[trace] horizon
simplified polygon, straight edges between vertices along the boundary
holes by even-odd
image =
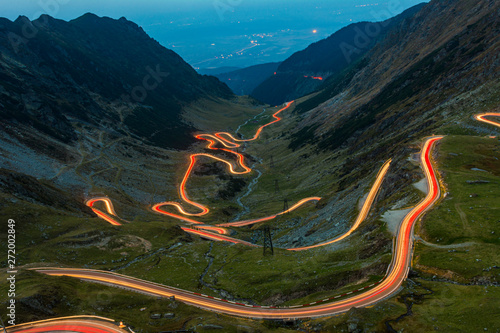
[[[43,14],[67,21],[73,20],[87,13],[92,13],[98,16],[116,19],[123,17],[141,26],[148,35],[156,40],[163,46],[176,52],[195,69],[234,67],[241,68],[266,63],[283,61],[294,53],[303,49],[313,43],[326,38],[349,24],[364,21],[381,21],[397,15],[415,5],[429,1],[411,0],[392,0],[381,3],[368,3],[364,0],[357,0],[349,3],[339,0],[317,0],[312,3],[301,0],[288,1],[280,0],[270,3],[260,0],[250,2],[242,0],[197,0],[185,1],[175,0],[167,2],[156,0],[150,0],[139,3],[135,1],[108,1],[104,4],[100,1],[53,0],[46,3],[24,0],[15,3],[1,4],[2,16],[12,21],[22,15],[33,21]]]

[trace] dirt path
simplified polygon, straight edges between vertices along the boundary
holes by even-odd
[[[460,204],[456,202],[454,206],[459,215],[463,225],[464,229],[469,229],[468,226],[468,222],[466,214],[463,211],[460,207]]]
[[[449,249],[456,248],[467,247],[471,246],[475,244],[474,242],[468,242],[456,244],[444,245],[440,245],[428,242],[424,240],[420,237],[419,236],[415,236],[415,240],[417,240],[421,242],[423,244],[430,247],[444,249]]]

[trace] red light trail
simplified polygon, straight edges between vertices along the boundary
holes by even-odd
[[[117,225],[118,226],[122,224],[110,216],[101,211],[100,210],[93,207],[96,202],[104,202],[108,213],[109,214],[115,217],[117,217],[117,215],[115,211],[112,203],[110,199],[106,197],[100,197],[96,198],[93,198],[87,201],[86,205],[92,209],[96,215],[113,225]]]
[[[181,301],[205,309],[232,315],[254,318],[278,319],[283,318],[306,318],[333,315],[347,311],[353,307],[364,307],[375,303],[391,295],[398,290],[402,283],[406,278],[411,261],[412,237],[413,228],[416,221],[439,197],[440,191],[430,157],[433,145],[443,137],[436,137],[426,140],[421,153],[421,162],[428,184],[428,194],[403,220],[399,228],[396,238],[396,246],[392,263],[385,278],[377,284],[371,284],[372,289],[362,290],[359,294],[343,299],[331,302],[331,298],[316,302],[310,303],[305,306],[297,306],[285,308],[275,308],[235,303],[191,292],[157,284],[109,272],[79,269],[63,269],[41,268],[35,269],[44,274],[60,276],[64,275],[97,282],[106,283],[130,289],[167,297],[174,296]],[[346,296],[354,293],[348,292]]]
[[[353,307],[364,307],[375,303],[397,292],[402,283],[406,279],[411,262],[412,248],[412,236],[415,223],[427,210],[431,208],[440,196],[440,189],[436,175],[431,162],[431,154],[434,144],[444,137],[438,136],[429,138],[424,144],[420,156],[421,165],[427,181],[428,191],[427,196],[405,216],[398,229],[393,259],[386,275],[382,280],[354,291],[306,304],[280,308],[269,306],[252,305],[233,302],[206,295],[178,289],[110,272],[82,269],[41,268],[33,269],[44,274],[58,276],[69,276],[85,280],[109,284],[137,291],[165,297],[175,296],[178,300],[204,309],[232,315],[254,318],[280,319],[287,318],[306,318],[333,315],[347,311]],[[322,246],[347,237],[359,224],[366,216],[368,211],[364,207],[370,207],[389,167],[390,160],[383,165],[359,215],[352,228],[346,234],[331,241],[319,244],[308,248]],[[246,243],[250,246],[256,245],[225,236],[225,229],[211,226],[195,226],[200,229],[214,230],[222,235],[217,235],[206,231],[186,228],[181,228],[187,232],[198,234],[210,239],[226,241],[236,243]],[[49,330],[54,331],[63,330],[82,333],[121,332],[118,330],[110,330],[98,328],[91,326],[75,326],[51,325]],[[226,135],[233,139],[228,133],[219,133],[215,136],[204,135],[215,140],[206,139],[211,149],[217,140],[227,147],[234,148],[235,144],[220,135]],[[87,205],[95,211],[102,213],[101,217],[107,215],[92,207],[96,201],[104,201],[109,214],[116,216],[111,201],[106,198],[95,198],[88,201]],[[46,331],[46,329],[33,328],[25,329],[19,325],[7,327],[8,332],[20,332],[33,333]],[[487,113],[474,116],[477,120],[500,127],[500,123],[493,122],[484,117],[500,116],[500,113]],[[320,199],[316,197],[301,200],[286,212],[291,211],[305,202]],[[257,223],[258,219],[231,223],[231,226],[246,225],[250,222]],[[176,218],[196,224],[202,223],[180,216]],[[157,204],[152,208],[158,212],[169,214],[159,209],[163,204]],[[193,159],[184,178],[187,179],[194,163]],[[196,207],[208,212],[208,208],[195,203]],[[261,127],[253,139],[258,137],[262,128],[269,124]],[[230,167],[230,171],[234,173],[233,165],[226,161]],[[244,165],[242,156],[239,160],[242,169]],[[278,214],[264,219],[274,219]],[[342,296],[347,298],[334,301]],[[179,211],[183,212],[182,207],[178,206]],[[279,122],[277,115],[281,110],[274,115]],[[235,141],[250,141],[251,140],[233,140]],[[356,292],[360,294],[348,296]],[[299,248],[293,250],[301,250],[306,248]],[[184,195],[188,202],[192,202]],[[108,220],[111,224],[115,220]]]
[[[200,153],[190,155],[190,162],[179,187],[179,196],[185,202],[199,209],[199,213],[192,213],[185,210],[180,203],[171,201],[159,203],[152,206],[152,210],[158,213],[169,216],[188,223],[196,225],[195,229],[187,228],[182,228],[187,232],[201,236],[208,239],[238,243],[255,246],[253,244],[229,237],[223,237],[215,234],[209,231],[214,231],[221,235],[227,235],[229,232],[221,225],[214,226],[206,225],[202,222],[195,220],[189,217],[197,217],[206,215],[210,212],[209,208],[201,204],[191,200],[186,193],[186,185],[192,172],[198,157],[206,157],[226,164],[231,174],[240,175],[249,173],[253,170],[246,166],[243,154],[230,150],[241,146],[238,142],[249,142],[258,139],[261,133],[264,128],[281,120],[279,114],[290,107],[294,101],[288,103],[272,115],[274,120],[259,127],[252,138],[244,140],[235,138],[230,134],[226,132],[215,133],[215,135],[209,134],[200,134],[195,137],[198,139],[208,141],[207,149],[218,151],[223,151],[235,155],[237,159],[236,166],[224,159],[210,154]],[[292,211],[311,201],[320,201],[320,196],[302,199],[286,211],[278,213],[274,215],[262,218],[230,223],[226,226],[242,226],[272,220],[278,216]],[[110,200],[105,197],[89,199],[86,204],[101,218],[114,225],[121,225],[121,223],[103,212],[93,207],[94,203],[100,201],[104,202],[109,214],[116,217],[116,213]],[[172,206],[176,208],[181,215],[169,212],[163,209],[164,206]],[[217,142],[226,148],[216,148]]]
[[[153,206],[153,210],[160,213],[179,219],[188,221],[176,214],[169,213],[166,211],[159,208],[163,206],[173,206],[182,214],[188,216],[203,216],[209,213],[209,208],[199,203],[190,200],[186,192],[186,184],[190,176],[196,162],[196,158],[200,156],[207,157],[225,163],[228,167],[230,173],[238,175],[250,173],[251,169],[245,165],[244,156],[239,153],[226,148],[236,148],[240,147],[240,145],[234,142],[246,142],[256,140],[259,136],[263,128],[281,120],[277,115],[290,107],[293,102],[289,102],[285,107],[273,114],[274,120],[258,128],[256,133],[253,138],[246,140],[241,140],[234,138],[231,134],[224,132],[213,134],[200,134],[195,137],[199,139],[208,141],[207,149],[223,151],[237,156],[237,165],[244,170],[240,171],[237,171],[233,164],[228,161],[216,156],[208,154],[194,154],[190,155],[190,163],[181,183],[179,187],[179,194],[181,199],[185,202],[199,209],[200,213],[188,213],[178,202],[164,202]],[[222,144],[225,148],[215,148],[216,142]],[[221,135],[227,135],[230,139],[225,138]],[[190,222],[193,223],[199,224],[199,222]]]
[[[323,77],[309,76],[304,75],[305,78],[310,78],[315,80],[319,80],[322,81],[323,79]]]
[[[30,333],[53,332],[59,332],[92,333],[118,333],[129,332],[122,328],[127,327],[121,323],[117,325],[114,320],[102,317],[94,316],[71,316],[69,317],[63,317],[25,323],[6,327],[6,332],[11,333]]]
[[[249,142],[258,139],[261,133],[264,128],[282,120],[282,118],[278,117],[279,114],[284,111],[288,109],[294,102],[293,100],[292,102],[288,102],[285,107],[279,110],[272,115],[275,120],[272,121],[266,124],[259,127],[254,136],[250,139],[238,139],[233,137],[230,133],[224,132],[220,132],[215,134],[215,136],[224,141],[228,144],[235,145],[234,141],[235,142]],[[229,139],[223,137],[223,135],[228,137]],[[235,144],[237,145],[234,147],[239,147],[240,145]]]
[[[201,153],[190,155],[190,162],[179,187],[179,194],[181,199],[185,202],[199,209],[199,213],[190,213],[183,208],[180,203],[170,201],[156,204],[151,208],[156,212],[193,224],[202,224],[204,223],[184,216],[203,216],[209,213],[209,208],[199,203],[190,200],[186,192],[186,185],[194,167],[198,157],[207,157],[226,164],[230,173],[238,175],[246,174],[251,172],[250,168],[246,166],[243,154],[230,150],[241,146],[238,142],[249,142],[258,139],[261,133],[264,128],[281,120],[278,115],[292,105],[293,101],[288,103],[282,108],[273,114],[274,120],[259,127],[253,137],[249,139],[238,139],[226,132],[219,132],[214,135],[210,134],[201,134],[196,136],[197,139],[209,141],[206,148],[213,150],[226,152],[237,156],[237,165],[236,167],[230,162],[214,155]],[[275,218],[280,215],[296,209],[309,201],[317,201],[322,198],[316,197],[302,199],[288,210],[271,216],[253,220],[241,221],[244,223],[251,224],[270,220]],[[207,238],[218,240],[222,239],[209,232],[202,232],[198,230],[186,229],[191,233],[196,233]],[[228,233],[225,229],[221,228],[226,225],[218,225],[219,228],[208,226],[197,227],[197,229],[213,230],[224,235]],[[172,206],[176,208],[181,215],[175,214],[162,209],[163,206]],[[217,143],[222,144],[225,148],[216,148]],[[226,238],[227,241],[234,242],[230,238]]]
[[[289,318],[308,318],[333,315],[347,311],[353,307],[364,307],[375,303],[397,292],[406,277],[411,262],[412,246],[412,234],[414,225],[424,212],[430,208],[439,197],[440,191],[430,157],[434,143],[443,137],[433,137],[426,141],[420,154],[422,167],[427,180],[428,188],[428,194],[412,211],[407,214],[401,223],[396,238],[396,245],[392,261],[387,274],[382,280],[357,290],[358,294],[351,292],[303,305],[281,308],[253,305],[238,303],[158,284],[111,272],[83,269],[53,268],[36,268],[35,270],[42,273],[55,276],[68,276],[90,281],[108,284],[154,295],[166,297],[174,296],[181,301],[204,309],[237,316],[256,318],[278,319]],[[213,234],[207,236],[226,237]],[[334,300],[343,296],[348,298]]]
[[[264,128],[281,120],[279,114],[290,107],[293,102],[288,102],[286,106],[273,114],[274,120],[258,128],[253,138],[249,139],[237,139],[227,132],[219,132],[214,135],[210,134],[201,134],[196,136],[196,138],[208,141],[207,149],[225,151],[225,152],[236,155],[238,163],[236,168],[228,161],[213,155],[200,153],[190,155],[190,163],[179,187],[179,191],[181,199],[186,202],[199,209],[200,213],[190,213],[184,210],[181,204],[172,201],[159,203],[153,205],[152,210],[161,214],[166,215],[191,224],[196,225],[192,228],[181,228],[186,232],[197,235],[203,238],[216,241],[223,241],[251,246],[258,246],[251,243],[226,236],[230,233],[223,227],[241,227],[273,220],[279,216],[293,211],[307,203],[313,201],[320,201],[321,197],[311,197],[302,199],[285,211],[266,217],[219,224],[215,226],[207,225],[200,221],[185,216],[202,216],[209,213],[209,208],[188,198],[186,191],[186,185],[196,162],[196,157],[208,157],[224,163],[228,166],[229,172],[233,174],[245,174],[252,171],[245,164],[243,155],[227,148],[238,148],[241,145],[235,142],[247,142],[257,140]],[[290,248],[287,250],[301,251],[328,245],[339,241],[347,237],[358,228],[361,223],[366,217],[377,194],[384,178],[390,166],[391,160],[388,160],[382,167],[357,219],[349,231],[333,240],[310,246],[298,248]],[[110,214],[116,216],[111,201],[107,198],[96,198],[88,201],[87,203],[91,208],[95,201],[104,201]],[[119,223],[98,210],[94,210],[98,216],[115,225],[119,225]],[[162,209],[163,206],[174,206],[182,215],[175,214]],[[218,142],[226,148],[217,148],[215,146]],[[239,165],[240,171],[237,170]]]
[[[420,155],[421,164],[427,180],[428,188],[428,194],[422,201],[405,216],[398,230],[393,258],[387,274],[381,281],[357,290],[358,294],[348,297],[353,292],[302,305],[285,308],[268,307],[236,303],[149,282],[109,272],[80,269],[70,269],[40,268],[36,270],[45,274],[58,276],[65,275],[96,282],[102,282],[160,296],[173,296],[182,301],[204,309],[243,317],[276,319],[281,318],[305,318],[332,315],[346,311],[353,307],[361,307],[373,304],[391,295],[398,290],[402,283],[406,278],[411,261],[412,247],[412,235],[415,222],[432,206],[439,197],[440,191],[436,175],[431,162],[431,154],[433,145],[443,137],[432,137],[425,142]],[[311,247],[322,246],[346,237],[356,228],[366,216],[391,162],[390,160],[383,165],[359,215],[351,230],[344,235],[332,241],[316,245]],[[245,244],[251,246],[255,245],[225,236],[223,230],[219,230],[221,236],[207,231],[185,228],[181,228],[187,232],[198,234],[210,239]],[[87,202],[90,207],[98,200],[104,201],[110,214],[115,215],[114,210],[108,199],[97,198]],[[310,198],[300,201],[289,210],[295,209],[306,200],[316,200],[320,198]],[[347,298],[335,301],[330,301],[342,296]],[[161,212],[158,204],[153,208]],[[293,249],[301,250],[306,248]]]
[[[475,119],[479,121],[487,123],[494,126],[500,127],[500,123],[489,120],[484,117],[500,117],[500,113],[482,113],[484,114],[479,114],[475,116]]]

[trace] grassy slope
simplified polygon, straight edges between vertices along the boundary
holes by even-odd
[[[365,309],[354,309],[343,315],[324,319],[315,319],[303,324],[303,328],[316,329],[320,331],[336,331],[345,332],[352,331],[353,327],[370,332],[387,332],[387,324],[397,331],[421,332],[428,331],[453,332],[495,331],[498,327],[498,309],[500,305],[500,289],[491,283],[498,283],[498,268],[494,268],[499,261],[499,245],[498,238],[500,213],[498,199],[500,195],[499,176],[500,145],[498,140],[484,137],[460,136],[449,136],[442,141],[437,150],[437,166],[448,194],[435,209],[431,210],[416,229],[416,234],[421,236],[429,243],[448,247],[440,249],[417,241],[414,257],[414,268],[402,291],[398,295],[376,305]],[[469,184],[467,180],[485,180],[491,183]],[[464,205],[462,218],[455,208]],[[411,305],[411,314],[405,316],[407,305]],[[485,170],[488,172],[470,170],[473,168]]]
[[[191,242],[174,227],[178,221],[147,213],[135,218],[133,223],[122,228],[113,227],[98,219],[87,219],[67,216],[46,208],[33,207],[23,208],[9,203],[10,210],[1,212],[23,221],[20,227],[23,235],[18,246],[25,249],[19,257],[22,264],[45,261],[52,264],[98,268],[116,268],[146,253],[140,246],[123,249],[116,245],[123,237],[134,235],[150,241],[156,254],[118,271],[157,282],[215,295],[213,291],[200,285],[199,278],[209,263],[205,255],[209,250],[209,243],[204,241]],[[359,279],[347,280],[345,273],[390,260],[382,253],[364,260],[358,260],[362,250],[356,245],[372,235],[364,229],[341,246],[299,254],[277,251],[274,257],[262,257],[261,250],[215,243],[209,254],[215,258],[204,281],[219,289],[224,289],[237,298],[251,299],[259,303],[271,303],[300,304],[348,290],[355,285],[376,279],[379,275],[375,272]],[[265,172],[248,203],[252,209],[250,216],[261,216],[281,210],[282,200],[269,201],[269,197],[274,195],[274,179],[290,171],[297,183],[321,181],[317,184],[319,193],[335,193],[336,187],[331,185],[339,174],[317,176],[312,170],[332,161],[327,154],[312,154],[308,147],[303,147],[293,159],[285,148],[287,140],[275,140],[293,123],[285,116],[284,122],[268,128],[266,136],[254,144],[248,146],[248,152],[265,160],[275,153],[275,169],[266,164],[258,166]],[[461,157],[441,154],[440,163],[450,163],[437,166],[442,171],[451,194],[442,204],[445,208],[450,199],[470,200],[483,198],[490,193],[477,193],[478,197],[470,198],[464,190],[468,186],[495,191],[490,184],[464,185],[453,191],[454,179],[463,182],[464,177],[494,177],[485,173],[469,170],[474,167],[488,170],[490,158],[484,156],[495,152],[490,139],[461,136],[444,139],[442,147],[460,147]],[[415,281],[435,292],[413,307],[414,315],[392,325],[399,328],[415,325],[429,330],[434,321],[429,319],[428,312],[438,313],[437,309],[443,304],[448,304],[451,311],[474,310],[455,300],[458,293],[468,294],[471,306],[483,304],[480,314],[495,308],[495,298],[477,292],[485,287],[454,285],[446,282],[428,281],[416,277]],[[451,234],[449,226],[456,227],[456,220],[443,221],[439,213],[448,211],[441,208],[431,212],[425,222],[422,234],[427,241],[443,243],[481,242],[469,249],[464,258],[468,260],[479,254],[482,261],[472,263],[479,269],[488,268],[497,258],[492,250],[497,248],[492,234],[479,227],[472,229],[475,234],[464,238],[464,232],[457,228]],[[356,310],[348,314],[328,319],[308,321],[296,325],[303,327],[315,327],[330,330],[334,327],[345,327],[353,317],[363,326],[382,330],[384,320],[396,318],[405,311],[399,296],[368,309]],[[418,244],[415,263],[425,272],[432,267],[432,273],[438,277],[463,282],[463,278],[475,278],[459,265],[455,265],[463,255],[459,250],[451,253],[447,249],[431,251]],[[121,306],[96,311],[94,301],[87,299],[85,291],[76,295],[75,303],[68,308],[55,308],[55,313],[62,315],[72,313],[96,313],[116,318],[128,313],[134,304],[144,302],[154,309],[154,299],[103,287],[96,287],[96,291],[104,288]],[[226,324],[233,331],[239,325],[245,325],[261,331],[277,328],[276,324],[249,321],[221,316],[180,305],[175,324],[165,323],[166,327],[173,327],[186,319],[191,323],[207,321]],[[318,194],[316,192],[280,181],[280,187],[291,199]],[[103,250],[93,245],[78,247],[79,242],[92,241],[93,230],[103,231],[104,235],[113,239]],[[24,285],[20,283],[21,297],[38,291],[42,286],[37,277],[27,276]],[[443,312],[435,315],[436,321],[452,328],[455,319]],[[213,177],[195,176],[191,185],[206,186],[213,182]],[[289,218],[314,215],[316,208],[312,206],[289,216]],[[482,210],[480,216],[468,217],[468,220],[483,221],[497,213]],[[396,193],[378,205],[388,206],[401,198],[400,194]],[[425,288],[418,287],[416,293],[409,284],[400,295],[412,292],[416,295],[427,292]],[[141,326],[147,318],[130,316],[129,322]],[[169,165],[179,163],[184,159],[178,154],[173,154]],[[298,157],[304,160],[305,171],[295,167]],[[460,317],[468,325],[477,325],[471,317]],[[482,271],[477,275],[491,278],[494,271]],[[221,201],[212,200],[216,216]],[[119,215],[125,208],[125,203],[119,203],[116,208]],[[163,325],[149,320],[147,329]],[[241,231],[240,237],[251,237],[252,231]],[[62,251],[58,251],[58,245],[72,243]],[[495,288],[488,287],[487,291],[494,295],[498,293]],[[63,296],[70,297],[72,293],[63,288]],[[20,313],[23,321],[33,317]],[[476,123],[465,119],[466,127]],[[463,172],[453,178],[453,170]],[[433,265],[425,266],[426,261],[432,260]],[[244,128],[246,134],[255,128]],[[472,127],[467,134],[477,133]],[[439,274],[452,270],[452,275]],[[183,171],[177,170],[177,176],[182,176]],[[437,220],[441,224],[435,225],[430,222]],[[283,274],[289,278],[276,279]],[[456,129],[462,128],[464,124],[457,124]],[[409,189],[405,193],[419,193]],[[78,283],[88,289],[87,283]],[[371,233],[381,234],[378,229]],[[88,257],[97,258],[89,262]],[[285,219],[280,225],[287,225]]]
[[[134,328],[136,332],[148,332],[171,331],[186,329],[200,331],[210,330],[202,325],[216,325],[224,327],[217,332],[264,332],[269,330],[270,323],[262,321],[255,321],[210,313],[181,303],[164,299],[160,299],[98,284],[91,284],[79,281],[71,278],[42,276],[33,272],[24,272],[17,276],[17,287],[24,302],[17,304],[16,315],[24,321],[36,320],[41,317],[68,316],[78,314],[96,315],[114,319],[118,321],[123,320]],[[50,301],[50,311],[54,313],[44,313],[24,305],[28,302],[35,302],[43,299]],[[175,317],[170,319],[163,318],[154,320],[150,318],[151,314],[171,313],[175,313]],[[0,291],[3,295],[7,290],[5,284],[1,284]],[[279,332],[294,332],[291,330],[285,328],[277,330]],[[2,273],[0,277],[4,281],[6,276]]]
[[[178,221],[146,212],[144,206],[130,198],[120,189],[124,172],[131,169],[128,159],[111,172],[104,171],[108,166],[90,155],[77,169],[83,176],[93,174],[93,192],[107,194],[113,199],[117,213],[134,222],[120,227],[114,227],[97,218],[84,218],[69,216],[48,207],[43,208],[20,201],[15,204],[9,203],[1,213],[18,220],[19,248],[18,264],[48,265],[105,269],[115,269],[119,272],[162,283],[218,296],[215,292],[201,285],[198,279],[209,263],[205,255],[209,249],[209,243],[205,241],[189,242],[189,238],[175,228]],[[335,252],[320,250],[298,253],[276,250],[275,256],[262,258],[262,250],[216,243],[209,255],[214,256],[214,262],[205,278],[214,288],[227,290],[233,297],[269,304],[297,304],[317,297],[332,296],[360,282],[356,278],[350,279],[349,275],[363,278],[362,283],[379,278],[390,259],[384,253],[359,261],[364,249],[357,246],[363,237],[357,234],[351,241],[346,242]],[[289,168],[288,163],[294,163],[285,150],[276,160],[276,168],[263,167],[264,175],[249,204],[253,211],[249,216],[264,216],[281,210],[283,206],[281,199],[269,202],[262,199],[274,193],[273,177],[284,174]],[[215,199],[210,191],[216,189],[214,176],[194,176],[187,188],[203,188],[204,195],[191,190],[191,197],[209,204],[215,213],[205,221],[221,220],[220,210],[229,204]],[[69,291],[63,288],[61,297],[75,297],[75,303],[64,309],[55,307],[54,314],[63,315],[76,311],[80,313],[94,313],[93,304],[87,302],[84,292],[68,296]],[[168,161],[142,171],[139,177],[143,179],[144,173],[157,180],[160,168],[183,163],[182,153],[170,152]],[[282,144],[273,139],[282,128],[272,126],[256,147],[248,147],[252,155],[261,157],[262,147],[274,140],[277,150]],[[28,296],[43,289],[43,283],[37,282],[38,278],[28,276],[25,283],[20,283],[20,297]],[[143,190],[173,196],[176,190],[170,185],[165,188],[160,184],[149,181]],[[284,230],[288,219],[314,215],[316,208],[312,205],[289,215],[280,222]],[[122,245],[132,235],[151,242],[152,250],[148,253],[141,244],[129,244],[125,249]],[[291,203],[305,196],[316,195],[321,189],[312,191],[306,187],[298,188],[290,199]],[[114,144],[98,156],[101,160],[111,153],[122,148]],[[54,316],[45,314],[29,316],[21,312],[21,321]],[[298,172],[296,180],[297,184],[307,180],[308,172]],[[184,170],[178,169],[174,175],[166,175],[165,184],[174,177],[181,178]],[[250,238],[254,232],[250,230],[238,230],[242,238]],[[104,311],[98,313],[114,318],[121,314],[118,306],[115,314]],[[136,301],[133,295],[129,302],[123,300],[123,311]],[[282,191],[290,191],[296,186],[281,183]],[[253,131],[258,124],[252,124],[242,132]],[[114,185],[110,189],[101,185],[104,180]],[[136,216],[130,206],[144,211]],[[267,123],[268,115],[259,119],[259,123]],[[328,188],[330,181],[323,181],[321,187]],[[284,271],[289,278],[277,279]],[[177,316],[192,316],[187,311]],[[109,242],[101,244],[101,240],[109,237]],[[255,274],[243,274],[250,269]],[[123,267],[136,259],[135,263]],[[270,108],[269,113],[276,112]]]
[[[448,194],[438,207],[429,213],[421,225],[418,232],[430,243],[448,247],[438,249],[420,242],[417,246],[417,256],[415,260],[417,267],[432,274],[436,272],[438,276],[443,276],[458,282],[467,283],[478,280],[479,278],[498,282],[499,270],[491,267],[500,263],[500,241],[498,235],[500,231],[500,207],[498,199],[500,195],[500,144],[498,139],[457,136],[445,138],[440,149],[439,162],[439,170],[444,176],[444,182]]]

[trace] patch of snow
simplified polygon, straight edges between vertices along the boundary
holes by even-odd
[[[413,184],[413,186],[424,193],[427,193],[428,191],[428,183],[426,178],[424,178],[418,182]]]
[[[400,224],[404,217],[410,212],[412,208],[407,208],[409,209],[399,210],[391,210],[387,211],[382,215],[382,219],[387,225],[388,230],[394,235],[396,235]]]

